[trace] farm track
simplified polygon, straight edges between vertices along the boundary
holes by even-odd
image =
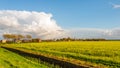
[[[89,66],[85,66],[76,64],[66,61],[65,61],[58,59],[50,57],[45,56],[43,55],[35,54],[27,52],[25,52],[21,50],[13,48],[7,47],[3,47],[2,45],[2,48],[6,49],[13,52],[18,54],[22,56],[25,56],[38,59],[38,60],[49,63],[50,64],[52,64],[60,66],[62,68],[95,68],[97,67]]]

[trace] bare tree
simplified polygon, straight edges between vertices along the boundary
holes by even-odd
[[[17,36],[20,41],[22,38],[25,38],[24,35],[18,34]]]
[[[11,34],[3,34],[3,38],[6,39],[11,39]]]
[[[30,40],[32,37],[31,35],[26,35],[26,38]]]
[[[23,40],[25,38],[27,39],[25,40],[31,41],[32,40],[32,36],[30,35],[25,35],[25,36],[21,34],[3,34],[3,38],[9,40],[10,42],[10,40],[14,42],[19,42]]]

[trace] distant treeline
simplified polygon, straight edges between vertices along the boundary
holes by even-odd
[[[32,36],[30,35],[14,34],[3,34],[3,36],[4,40],[0,40],[0,42],[1,42],[5,43],[3,42],[8,43],[23,43],[36,42],[42,42],[40,41],[45,42],[51,42],[64,41],[120,41],[120,39],[111,39],[107,40],[109,39],[100,38],[86,39],[79,39],[67,37],[67,38],[54,39],[50,39],[42,40],[39,38],[32,38]]]
[[[87,39],[77,39],[68,37],[68,38],[55,39],[53,39],[41,40],[44,42],[50,42],[63,41],[120,41],[120,39],[109,39],[99,38]]]
[[[38,38],[32,38],[32,36],[31,35],[27,35],[17,34],[3,34],[3,38],[5,39],[1,40],[0,41],[2,43],[22,43],[35,42],[40,42],[42,41]]]
[[[120,39],[109,39],[106,41],[120,41]]]
[[[107,40],[102,38],[94,39],[77,39],[68,37],[68,38],[55,39],[43,40],[41,40],[47,42],[54,41],[107,41]]]

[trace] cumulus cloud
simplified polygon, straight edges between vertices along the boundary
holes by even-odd
[[[13,33],[20,34],[18,33],[23,34],[30,34],[34,37],[40,37],[42,39],[47,39],[62,38],[66,37],[79,38],[98,38],[115,39],[120,39],[120,30],[119,28],[115,29],[104,29],[88,28],[72,29],[63,29],[59,26],[57,25],[56,21],[52,18],[52,14],[43,12],[29,11],[24,11],[8,10],[0,10],[0,35],[1,37],[3,33]]]
[[[112,4],[113,8],[120,8],[120,4],[113,4],[113,6]]]
[[[60,35],[58,34],[64,33],[62,32],[58,31],[63,29],[55,23],[57,22],[52,18],[52,14],[43,12],[29,11],[24,11],[8,10],[1,10],[0,13],[0,29],[1,33],[17,33],[30,34],[34,36],[45,38],[55,38],[55,37]]]

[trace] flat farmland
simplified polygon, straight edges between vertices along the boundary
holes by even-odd
[[[0,48],[0,68],[47,68],[49,67],[43,64],[39,64],[29,60],[19,55],[14,53],[2,48]]]
[[[6,44],[2,45],[4,46],[16,49],[20,49],[31,52],[31,53],[33,52],[37,54],[40,54],[45,55],[49,57],[54,57],[60,59],[69,61],[75,63],[79,63],[83,65],[90,65],[88,64],[95,66],[99,66],[99,68],[105,67],[108,68],[120,68],[120,41],[73,41],[75,42],[72,41],[68,42],[49,42],[33,43],[28,43],[12,44]]]

